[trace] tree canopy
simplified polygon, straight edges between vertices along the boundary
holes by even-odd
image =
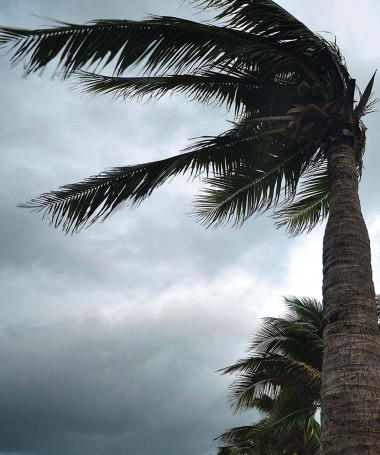
[[[99,220],[103,220],[121,204],[136,206],[167,180],[179,174],[188,173],[191,178],[202,176],[206,188],[195,200],[195,218],[207,226],[229,223],[239,227],[251,215],[273,209],[277,226],[286,226],[291,235],[312,228],[327,216],[329,209],[329,192],[325,157],[321,145],[341,117],[347,114],[345,103],[353,94],[355,86],[337,46],[309,29],[284,9],[271,0],[240,1],[193,0],[198,7],[215,9],[215,23],[200,23],[182,18],[153,16],[143,21],[119,20],[96,20],[83,25],[59,22],[55,27],[32,30],[4,27],[0,28],[0,47],[11,49],[13,64],[23,62],[26,75],[41,71],[52,61],[56,61],[56,70],[66,78],[72,76],[82,89],[93,94],[108,94],[123,98],[159,98],[167,93],[180,92],[202,103],[215,103],[234,110],[235,120],[227,132],[215,137],[203,137],[176,156],[149,163],[113,168],[74,184],[65,185],[59,190],[43,194],[21,206],[40,211],[66,232],[74,231]],[[368,101],[373,79],[354,111],[358,139],[356,149],[357,170],[360,176],[365,143],[365,126],[358,120],[369,110]],[[141,68],[141,76],[122,76],[133,67]],[[89,70],[93,67],[110,70],[112,75],[99,74]]]

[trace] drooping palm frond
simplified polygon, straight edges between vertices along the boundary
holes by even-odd
[[[63,186],[60,190],[42,194],[29,202],[19,205],[48,215],[56,227],[61,226],[66,233],[76,231],[85,226],[106,218],[122,203],[134,206],[138,205],[156,189],[171,177],[188,172],[194,177],[203,172],[228,175],[244,163],[265,161],[265,155],[261,156],[252,155],[252,150],[257,150],[264,137],[278,133],[280,129],[267,125],[260,125],[247,121],[243,121],[234,125],[232,129],[217,137],[206,138],[188,148],[186,152],[166,159],[138,165],[114,168],[80,182]]]
[[[142,63],[145,71],[164,74],[168,71],[176,73],[211,69],[216,66],[226,68],[231,67],[259,71],[263,76],[293,72],[295,68],[303,75],[306,71],[311,79],[320,82],[318,75],[320,68],[312,69],[310,65],[315,65],[307,53],[299,52],[285,40],[275,40],[271,37],[209,24],[204,24],[179,18],[154,16],[146,20],[140,21],[114,20],[97,20],[84,25],[64,23],[52,28],[29,30],[4,27],[0,28],[0,47],[10,47],[14,53],[12,62],[27,61],[25,68],[27,74],[40,70],[55,58],[59,56],[59,65],[67,76],[76,70],[94,64],[108,65],[114,60],[114,74],[119,75],[132,65]]]
[[[168,93],[184,93],[190,98],[202,103],[212,103],[219,106],[225,105],[228,111],[234,106],[235,115],[243,114],[268,115],[273,114],[275,109],[280,109],[279,100],[284,110],[299,97],[292,78],[285,79],[280,82],[261,78],[255,75],[236,70],[227,74],[210,70],[200,74],[177,74],[165,76],[145,77],[117,77],[105,76],[81,71],[77,73],[76,81],[83,92],[94,94],[111,94],[116,98],[126,99],[135,97],[139,99],[144,97],[159,98]]]
[[[309,177],[306,175],[296,200],[286,205],[275,212],[274,217],[277,219],[276,226],[279,227],[285,226],[290,236],[295,236],[306,230],[309,232],[318,224],[322,222],[328,215],[329,211],[329,196],[330,192],[329,187],[327,171],[326,167],[323,168]]]
[[[255,422],[250,425],[233,428],[229,430],[217,438],[221,442],[227,445],[224,449],[228,454],[227,448],[231,449],[235,449],[237,454],[264,455],[268,453],[275,454],[293,453],[302,450],[302,453],[309,454],[316,454],[320,453],[320,428],[318,422],[314,419],[315,408],[301,399],[299,395],[290,395],[284,391],[277,399],[273,400],[272,407],[259,421]],[[223,453],[223,446],[218,454]]]
[[[316,171],[312,170],[309,175],[305,175],[300,189],[295,200],[291,201],[275,211],[274,218],[278,221],[274,224],[278,227],[285,227],[290,236],[296,236],[305,231],[309,232],[317,225],[323,222],[327,217],[329,213],[329,186],[327,168],[325,163]],[[362,121],[359,122],[360,133],[355,144],[355,157],[359,179],[361,178],[366,141],[366,128]]]
[[[299,180],[309,167],[313,164],[318,148],[313,142],[295,142],[282,135],[271,135],[266,138],[267,142],[263,146],[263,150],[273,150],[273,153],[266,153],[266,161],[258,168],[259,164],[237,168],[233,174],[229,176],[222,175],[204,180],[209,185],[195,201],[195,216],[198,221],[207,226],[224,224],[233,221],[234,226],[240,226],[244,221],[255,213],[260,213],[270,209],[282,200],[292,199],[296,193]]]
[[[284,388],[291,390],[302,390],[305,395],[309,393],[313,394],[312,400],[315,404],[318,400],[321,383],[321,372],[317,369],[307,363],[273,354],[259,354],[240,361],[234,365],[224,370],[223,373],[238,373],[238,379],[234,381],[230,388],[230,392],[229,396],[235,412],[242,412],[255,406],[255,400],[265,395],[275,396]]]
[[[292,393],[290,394],[286,392],[281,393],[269,415],[267,418],[260,421],[253,426],[252,436],[253,438],[258,437],[262,434],[268,432],[290,434],[296,429],[305,427],[310,418],[313,417],[316,411],[316,406],[307,401],[303,395],[303,391],[299,391],[299,393]]]

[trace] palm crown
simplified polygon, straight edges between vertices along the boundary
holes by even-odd
[[[216,137],[203,137],[178,155],[149,163],[113,168],[85,180],[42,195],[21,206],[44,212],[58,226],[69,232],[105,218],[120,204],[137,205],[169,178],[187,172],[192,176],[203,175],[206,187],[196,200],[196,217],[208,226],[230,221],[238,226],[253,214],[274,208],[278,225],[286,225],[291,234],[310,229],[329,214],[329,192],[323,144],[338,122],[350,122],[356,141],[356,158],[359,175],[365,142],[365,129],[359,118],[367,112],[373,78],[354,111],[352,107],[355,83],[348,73],[338,48],[310,30],[272,0],[192,0],[202,6],[216,8],[219,25],[199,23],[174,17],[152,17],[142,21],[118,20],[97,20],[84,25],[61,23],[52,28],[29,30],[2,27],[0,31],[0,46],[13,49],[13,63],[24,61],[26,74],[37,72],[55,58],[64,77],[74,75],[84,90],[95,94],[108,93],[118,97],[159,97],[169,92],[181,92],[202,103],[213,102],[234,110],[236,120],[228,131]],[[113,66],[113,76],[108,76],[85,71],[95,65]],[[142,77],[122,77],[123,73],[137,64],[142,67]]]

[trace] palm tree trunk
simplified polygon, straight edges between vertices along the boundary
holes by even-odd
[[[380,455],[380,336],[378,330],[374,288],[372,275],[369,237],[361,211],[358,193],[358,182],[353,145],[350,137],[342,134],[331,139],[327,148],[330,195],[330,213],[324,237],[323,255],[324,350],[322,392],[322,455]]]

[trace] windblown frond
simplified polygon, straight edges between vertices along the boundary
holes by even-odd
[[[315,409],[304,402],[304,407],[299,407],[302,403],[302,399],[299,394],[293,395],[286,393],[280,395],[278,399],[274,400],[271,410],[264,417],[248,426],[237,427],[229,430],[216,439],[223,443],[227,444],[226,448],[235,449],[237,454],[251,454],[263,455],[268,453],[280,455],[284,453],[290,453],[297,452],[303,449],[303,453],[307,453],[308,455],[320,453],[320,428],[314,417]]]
[[[264,79],[255,75],[236,70],[227,74],[214,71],[209,71],[199,74],[177,74],[165,76],[145,77],[110,77],[81,71],[77,73],[77,81],[84,92],[95,94],[111,94],[116,98],[126,99],[136,97],[140,99],[144,97],[158,98],[166,94],[175,92],[184,93],[192,99],[202,103],[212,103],[220,106],[224,104],[229,111],[234,106],[236,117],[239,113],[262,115],[270,115],[277,100],[276,110],[280,108],[279,99],[284,109],[295,101],[298,95],[293,86],[293,81],[290,79],[279,82]]]
[[[283,208],[275,212],[274,217],[278,220],[276,223],[277,227],[286,226],[288,232],[290,236],[295,236],[306,230],[309,232],[318,224],[322,222],[328,215],[329,211],[329,193],[330,193],[328,181],[327,169],[325,168],[305,178],[298,194],[298,198]]]
[[[222,370],[223,374],[237,374],[237,379],[232,383],[229,396],[235,411],[242,411],[254,407],[257,399],[266,396],[276,397],[282,389],[293,390],[302,390],[305,397],[315,404],[319,401],[323,350],[322,331],[322,306],[314,299],[292,297],[285,300],[288,308],[288,312],[285,318],[265,318],[264,323],[253,340],[250,349],[251,355]]]
[[[358,117],[365,115],[369,108],[369,101],[372,94],[372,91],[374,83],[376,72],[375,70],[375,72],[368,84],[361,97],[355,109],[355,112]]]
[[[29,58],[24,68],[27,74],[40,70],[58,56],[58,66],[64,68],[64,75],[68,76],[75,70],[101,63],[105,66],[114,62],[114,74],[119,75],[132,65],[144,62],[145,71],[176,71],[189,70],[195,65],[212,65],[223,55],[236,53],[237,49],[244,48],[251,43],[247,34],[229,29],[178,18],[157,16],[143,21],[117,20],[96,20],[83,25],[64,23],[52,28],[30,30],[5,27],[0,28],[0,47],[10,47],[14,52],[12,60],[15,63]]]
[[[249,166],[237,168],[233,174],[229,176],[223,175],[212,178],[205,179],[205,183],[210,184],[195,201],[195,215],[198,221],[207,226],[216,226],[232,221],[235,226],[240,226],[244,221],[255,213],[259,213],[268,210],[279,203],[280,199],[286,200],[294,197],[299,180],[311,164],[317,152],[317,147],[312,143],[296,143],[282,135],[271,135],[263,146],[264,150],[273,150],[272,154],[266,151],[266,159],[262,164],[254,163]]]
[[[318,394],[321,384],[321,372],[307,363],[273,354],[264,354],[260,353],[255,356],[240,361],[231,367],[225,369],[223,374],[230,373],[239,373],[239,378],[231,386],[229,396],[235,412],[241,412],[254,407],[255,399],[264,395],[275,396],[284,388],[291,390],[302,390],[306,397],[310,390],[314,393],[311,401],[316,402],[319,398]]]
[[[247,121],[238,123],[230,130],[220,136],[204,139],[188,148],[186,152],[166,159],[138,165],[114,168],[80,182],[63,186],[61,190],[43,194],[29,202],[19,206],[42,212],[49,217],[56,227],[61,226],[65,232],[76,231],[84,226],[106,218],[122,203],[134,206],[138,205],[156,189],[171,177],[188,172],[194,177],[204,172],[209,173],[229,175],[238,167],[245,163],[253,161],[252,151],[258,148],[264,137],[271,134],[275,134],[279,131],[268,125],[260,125]],[[257,161],[265,160],[265,156],[257,157]]]
[[[217,17],[218,20],[225,20],[226,25],[230,28],[241,30],[254,35],[269,38],[276,42],[286,42],[288,48],[293,50],[299,58],[307,60],[313,59],[313,63],[308,61],[309,68],[313,74],[318,74],[318,80],[314,79],[317,83],[323,81],[323,86],[329,87],[334,97],[341,92],[348,82],[350,78],[343,59],[337,46],[328,42],[319,35],[313,32],[301,22],[279,5],[271,0],[193,0],[194,2],[207,7],[214,7],[222,10]]]
[[[270,431],[271,432],[289,434],[295,429],[305,427],[305,425],[315,413],[316,409],[315,405],[308,403],[302,395],[303,391],[301,390],[297,393],[290,393],[285,392],[280,395],[274,407],[270,413],[267,419],[263,419],[254,425],[254,429],[252,432],[252,437],[259,436],[263,433]],[[304,407],[302,404],[304,400]]]
[[[291,297],[283,299],[287,308],[287,312],[285,318],[264,318],[264,322],[258,332],[253,339],[250,347],[250,351],[267,354],[274,354],[295,360],[306,364],[317,370],[321,371],[322,366],[321,362],[323,349],[323,329],[322,306],[317,300],[304,297]]]

